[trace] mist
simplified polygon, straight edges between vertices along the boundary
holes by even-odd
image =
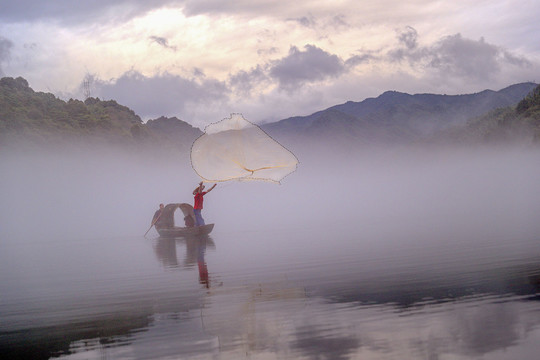
[[[297,170],[283,179],[281,185],[263,182],[224,182],[205,195],[203,218],[216,226],[208,238],[161,239],[153,228],[143,238],[160,203],[194,202],[192,192],[200,180],[191,167],[188,154],[166,156],[155,151],[127,151],[119,147],[81,146],[39,151],[3,151],[0,155],[0,285],[2,316],[0,327],[0,352],[90,355],[99,348],[105,335],[107,347],[99,351],[104,356],[131,352],[142,357],[151,348],[156,359],[192,355],[189,345],[198,344],[197,354],[237,351],[242,354],[272,351],[278,354],[321,353],[321,342],[327,356],[366,351],[380,355],[417,353],[427,346],[432,353],[486,354],[510,348],[523,355],[531,344],[538,344],[536,300],[539,286],[538,245],[540,202],[540,149],[519,147],[366,146],[346,152],[317,144],[293,144],[289,147],[301,161]],[[176,225],[183,226],[182,214],[175,214]],[[369,346],[370,339],[387,347]],[[420,349],[411,349],[408,344],[419,344]],[[440,346],[430,346],[434,337]]]
[[[2,175],[2,237],[21,240],[28,236],[38,236],[46,238],[65,237],[85,238],[142,235],[148,227],[152,216],[159,203],[167,201],[176,202],[182,190],[182,183],[186,183],[186,171],[180,171],[181,164],[160,164],[150,156],[130,154],[114,148],[86,149],[67,148],[60,151],[56,150],[33,153],[2,153],[1,169]]]
[[[299,149],[295,152],[300,161],[298,169],[283,180],[281,185],[263,182],[221,182],[205,199],[204,217],[207,223],[216,223],[214,233],[286,231],[292,236],[305,237],[313,233],[327,233],[336,236],[354,234],[355,241],[375,238],[380,247],[410,241],[436,242],[440,239],[509,238],[535,238],[540,232],[536,214],[540,213],[540,192],[536,191],[540,180],[540,150],[530,148],[445,148],[405,147],[367,147],[348,153]],[[3,242],[22,241],[28,237],[39,237],[46,241],[67,237],[88,239],[105,237],[142,236],[149,228],[152,216],[160,203],[193,202],[192,191],[200,180],[190,166],[189,155],[164,159],[150,154],[130,153],[116,149],[101,148],[92,150],[47,151],[32,153],[3,152],[0,157],[1,219],[0,236]],[[182,218],[177,218],[177,225],[183,226]],[[147,236],[157,237],[154,229]]]

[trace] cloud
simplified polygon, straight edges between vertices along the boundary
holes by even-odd
[[[163,37],[154,36],[150,36],[149,39],[153,42],[154,42],[167,49],[169,49],[175,51],[177,50],[176,46],[170,46],[167,39]]]
[[[329,23],[329,27],[330,25],[336,29],[347,29],[351,28],[351,25],[346,21],[346,17],[343,15],[337,15],[333,16]]]
[[[435,72],[442,77],[449,77],[481,81],[491,80],[500,72],[503,66],[508,65],[523,67],[528,67],[532,65],[527,59],[516,56],[498,46],[488,43],[482,38],[478,40],[473,40],[465,38],[460,34],[445,36],[429,46],[418,46],[418,32],[413,28],[409,26],[399,31],[397,35],[399,44],[397,48],[389,51],[387,55],[390,62],[398,62],[407,61],[413,68]]]
[[[290,90],[294,88],[300,87],[305,84],[325,80],[325,79],[338,77],[346,71],[345,63],[336,55],[331,54],[313,45],[306,45],[303,52],[295,46],[291,47],[287,56],[274,62],[270,70],[270,76],[279,82],[280,88]]]
[[[269,0],[258,1],[246,0],[229,1],[217,0],[187,0],[183,2],[183,10],[186,15],[193,16],[205,14],[226,15],[237,15],[246,14],[250,15],[259,14],[268,14],[276,12],[281,12],[284,8],[280,2]],[[293,7],[288,3],[286,7],[289,11]]]
[[[311,15],[304,16],[297,18],[291,18],[286,20],[288,21],[292,21],[297,23],[301,25],[302,26],[309,28],[316,28],[317,26],[317,22],[314,16],[310,14]]]
[[[262,56],[268,55],[272,55],[278,53],[278,48],[276,47],[271,47],[267,48],[262,48],[257,50],[257,55]]]
[[[107,20],[113,22],[123,21],[143,14],[154,9],[168,5],[183,2],[176,0],[156,0],[150,1],[138,0],[100,0],[77,2],[69,0],[42,1],[40,0],[19,0],[17,1],[1,1],[1,7],[0,18],[4,23],[25,22],[30,22],[42,20],[52,20],[63,23],[80,25],[81,24],[95,22],[98,18],[100,22]]]
[[[413,28],[409,26],[408,26],[403,29],[398,31],[398,39],[400,43],[404,45],[408,49],[415,49],[417,46],[417,41],[418,35],[417,31]]]
[[[278,84],[269,74],[270,66],[260,65],[248,71],[240,71],[231,75],[223,82],[213,78],[208,78],[198,69],[194,69],[191,77],[181,76],[165,73],[152,76],[146,76],[134,70],[124,73],[120,77],[105,81],[94,75],[88,75],[84,78],[90,89],[90,96],[106,100],[111,99],[130,108],[144,120],[165,116],[175,116],[202,129],[208,124],[223,118],[233,112],[241,112],[249,120],[255,122],[277,121],[294,115],[311,113],[313,109],[319,109],[336,104],[334,99],[325,95],[324,90],[316,86],[304,86],[291,93],[279,91]],[[81,83],[79,94],[84,93],[84,87]],[[67,97],[78,97],[72,94]]]
[[[221,0],[184,0],[181,5],[183,13],[187,16],[195,16],[202,15],[216,17],[224,16],[253,19],[259,17],[264,17],[275,18],[274,23],[278,23],[284,20],[286,22],[295,22],[309,29],[332,27],[336,29],[348,28],[351,26],[346,20],[346,15],[355,14],[359,14],[363,19],[367,18],[365,12],[365,5],[354,1],[347,1],[337,4],[331,1],[298,1],[286,3],[272,0],[260,0],[256,1],[248,0],[225,1]],[[385,14],[387,16],[387,8],[383,5]],[[406,9],[410,9],[409,5]]]
[[[369,63],[370,61],[378,59],[377,58],[377,57],[371,54],[367,53],[366,54],[356,55],[352,56],[348,59],[345,61],[345,65],[350,68],[354,67],[358,65]]]
[[[493,45],[486,43],[483,38],[478,41],[463,38],[460,34],[451,36],[447,36],[434,45],[429,54],[430,57],[429,66],[436,69],[440,72],[455,76],[475,78],[481,80],[488,79],[495,73],[499,72],[500,68],[500,64],[498,60],[499,48]]]
[[[2,63],[10,58],[10,53],[12,46],[13,48],[13,44],[10,40],[0,36],[0,77],[5,75],[4,74],[2,68]]]
[[[400,62],[405,60],[414,63],[420,60],[426,56],[426,52],[427,48],[418,48],[418,32],[413,28],[409,26],[404,28],[396,30],[396,36],[398,40],[398,46],[388,52],[388,60],[392,62]]]
[[[176,116],[201,128],[210,122],[215,121],[231,112],[243,112],[252,122],[276,121],[300,113],[304,113],[315,106],[329,106],[333,104],[322,100],[323,92],[316,83],[329,77],[338,76],[348,70],[343,61],[336,56],[308,44],[303,51],[292,47],[289,55],[279,60],[260,64],[248,70],[240,70],[231,74],[223,81],[210,77],[206,77],[202,70],[195,68],[190,76],[165,73],[147,76],[136,70],[129,71],[116,78],[106,81],[87,74],[86,83],[90,85],[90,96],[113,100],[132,109],[144,120],[161,116]],[[279,89],[296,90],[283,94]],[[82,83],[79,92],[85,92]],[[360,62],[361,60],[349,59]]]
[[[530,68],[532,65],[531,61],[530,61],[523,57],[517,56],[516,56],[505,50],[501,50],[504,61],[512,65],[514,65],[523,68]]]
[[[345,16],[340,14],[335,15],[329,14],[324,14],[317,17],[311,14],[293,18],[288,18],[284,21],[294,23],[300,25],[304,30],[312,32],[318,40],[325,39],[330,42],[332,42],[332,38],[336,37],[341,32],[351,29],[352,27],[347,21]]]
[[[117,79],[107,82],[98,80],[94,82],[95,96],[105,99],[113,99],[121,104],[129,107],[142,117],[146,118],[162,116],[177,116],[185,112],[186,107],[201,105],[210,106],[216,102],[227,100],[229,91],[224,83],[213,79],[197,78],[190,79],[167,73],[162,74],[151,77],[147,77],[136,71],[128,71]]]
[[[242,70],[235,74],[232,74],[229,78],[229,84],[232,89],[239,95],[246,96],[250,96],[253,89],[264,84],[268,84],[270,80],[263,67],[259,65],[258,66],[248,71],[244,71]]]

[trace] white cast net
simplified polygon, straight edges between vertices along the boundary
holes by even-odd
[[[203,180],[211,182],[219,182],[233,180],[259,180],[275,182],[279,183],[284,177],[296,170],[298,163],[296,156],[268,135],[262,129],[248,121],[240,114],[231,114],[231,118],[226,118],[216,123],[207,126],[204,134],[193,143],[191,153],[191,160],[193,169]]]

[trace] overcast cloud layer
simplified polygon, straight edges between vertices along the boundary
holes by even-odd
[[[64,0],[48,1],[35,0],[9,1],[0,0],[0,76],[25,77],[35,90],[51,92],[62,98],[84,98],[83,82],[86,78],[91,96],[115,100],[131,108],[145,120],[163,115],[176,116],[200,128],[238,111],[253,122],[273,121],[296,115],[306,115],[333,105],[377,96],[388,89],[412,93],[438,93],[455,94],[476,92],[486,89],[498,90],[514,83],[540,80],[540,8],[536,1],[479,0],[473,5],[470,1],[438,2],[419,0],[404,2],[394,0],[323,2],[297,1],[293,3],[271,1],[171,0],[138,1],[118,0],[99,0],[83,3]]]

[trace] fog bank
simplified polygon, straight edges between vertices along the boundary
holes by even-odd
[[[234,182],[220,183],[213,192],[206,196],[203,214],[207,222],[217,224],[214,232],[259,231],[286,230],[292,233],[327,232],[334,235],[355,234],[357,239],[377,238],[382,242],[403,239],[422,239],[435,241],[442,234],[459,239],[493,237],[539,237],[540,228],[536,214],[540,213],[540,192],[536,191],[540,180],[540,153],[539,149],[505,148],[452,149],[448,148],[378,148],[372,147],[349,153],[298,153],[300,164],[297,171],[285,178],[280,185],[261,182]],[[92,238],[143,235],[150,225],[151,218],[159,203],[182,202],[193,203],[192,190],[200,180],[190,166],[188,157],[165,159],[157,157],[129,154],[116,150],[102,149],[98,151],[75,151],[28,153],[4,153],[0,155],[0,235],[2,242],[19,241],[36,236],[52,242],[55,237]],[[149,235],[154,237],[158,234],[152,229]]]

